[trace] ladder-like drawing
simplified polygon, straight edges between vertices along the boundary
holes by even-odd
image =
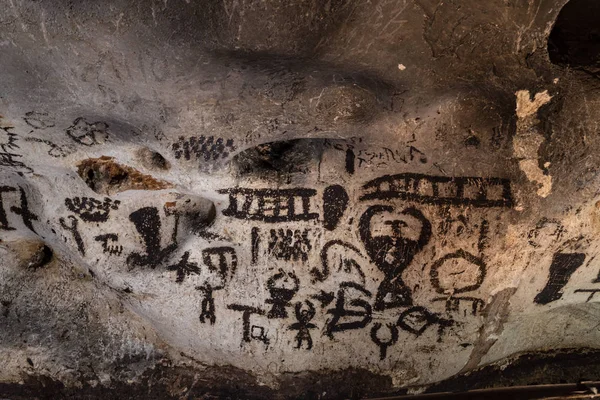
[[[311,206],[311,197],[316,196],[316,190],[303,188],[285,189],[260,189],[238,188],[231,188],[217,191],[222,194],[227,193],[229,196],[229,207],[223,211],[223,215],[243,219],[275,223],[273,222],[307,221],[320,218],[318,213],[310,212]]]
[[[426,204],[447,205],[471,205],[477,207],[511,207],[513,203],[510,180],[502,178],[432,176],[412,173],[403,173],[395,175],[386,175],[372,180],[363,185],[363,193],[359,200],[384,200],[398,198]]]

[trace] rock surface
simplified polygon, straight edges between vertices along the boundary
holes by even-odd
[[[475,1],[384,0],[369,2],[119,0],[103,1],[0,0],[0,360],[0,391],[18,399],[59,395],[69,397],[204,398],[342,398],[517,384],[575,381],[597,377],[598,315],[600,228],[600,150],[597,34],[589,0]]]

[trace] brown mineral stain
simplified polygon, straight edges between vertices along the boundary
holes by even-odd
[[[128,190],[159,190],[174,187],[168,182],[157,179],[150,175],[144,174],[134,168],[115,162],[113,157],[102,156],[99,158],[91,158],[81,161],[78,165],[78,174],[86,183],[91,189],[100,194],[109,195]]]

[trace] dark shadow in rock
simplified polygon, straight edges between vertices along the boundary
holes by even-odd
[[[137,157],[142,165],[146,168],[152,170],[161,170],[165,171],[170,169],[171,165],[160,153],[146,147],[143,147],[137,151]]]
[[[234,71],[243,71],[244,76],[253,83],[245,88],[241,97],[249,97],[262,96],[284,106],[291,102],[296,102],[304,108],[308,106],[310,119],[315,123],[324,124],[328,122],[362,123],[371,121],[384,112],[397,111],[398,96],[407,89],[395,81],[388,80],[375,73],[341,64],[302,57],[291,57],[277,53],[238,50],[234,51],[216,50],[210,53],[218,63]],[[329,117],[338,117],[334,121]]]
[[[50,263],[53,257],[53,252],[51,248],[47,245],[43,245],[40,250],[36,253],[35,257],[30,260],[28,267],[33,269],[37,269],[43,267],[49,263]]]
[[[49,264],[53,258],[53,250],[46,244],[40,241],[25,241],[19,244],[19,252],[23,258],[22,265],[24,267],[31,270],[37,270]]]
[[[231,164],[239,176],[253,175],[257,175],[265,177],[280,177],[295,174],[305,174],[311,171],[317,164],[321,158],[324,146],[325,139],[295,139],[285,141],[273,142],[261,144],[243,151],[239,153],[232,159]]]
[[[595,68],[600,67],[600,2],[593,0],[570,0],[560,12],[548,40],[548,50],[550,61],[555,64],[576,68],[581,67],[586,70],[590,67]]]

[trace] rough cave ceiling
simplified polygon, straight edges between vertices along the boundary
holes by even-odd
[[[80,390],[99,396],[111,387],[183,398],[196,395],[257,397],[318,396],[329,398],[426,391],[465,376],[480,376],[478,386],[585,379],[580,370],[567,368],[598,348],[599,285],[600,161],[597,12],[590,0],[563,0],[499,1],[314,1],[188,0],[40,1],[0,0],[0,337],[0,389],[17,397],[40,389],[73,394]],[[523,356],[552,365],[537,377],[532,367],[507,382],[497,377],[523,362]]]

